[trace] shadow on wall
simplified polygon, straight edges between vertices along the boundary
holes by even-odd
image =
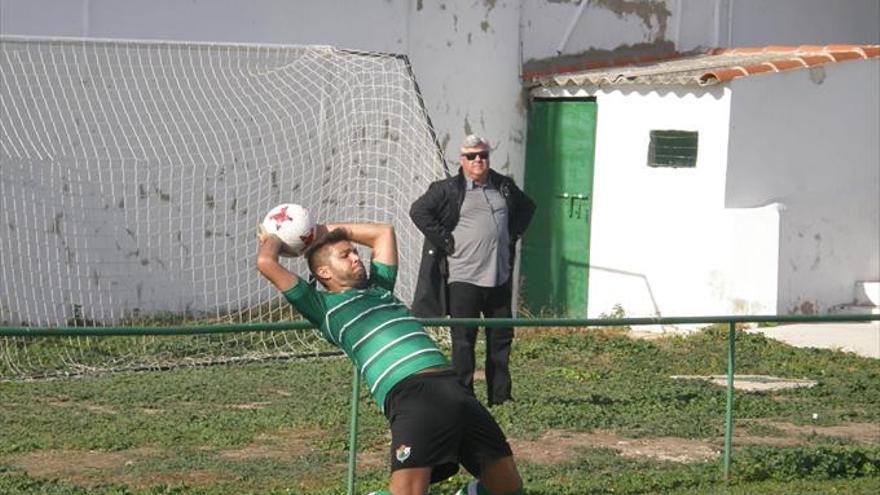
[[[596,270],[640,279],[644,284],[654,310],[654,316],[658,317],[662,316],[651,287],[651,284],[647,276],[641,273],[632,272],[618,269],[593,265],[589,265],[589,270]]]

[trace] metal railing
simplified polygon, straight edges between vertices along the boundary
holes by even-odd
[[[572,327],[608,327],[661,325],[728,324],[726,405],[723,468],[724,479],[729,480],[731,472],[733,437],[734,384],[736,325],[744,323],[819,323],[880,321],[880,315],[849,315],[834,314],[830,315],[789,315],[785,316],[767,315],[744,316],[740,315],[587,319],[569,318],[492,319],[470,318],[435,318],[419,319],[425,327],[470,326],[495,327],[543,327],[547,328]],[[306,329],[315,328],[307,321],[189,326],[184,325],[157,327],[0,327],[0,337],[36,337],[182,335],[242,332],[252,332]],[[349,456],[347,480],[347,494],[353,495],[356,476],[357,430],[360,381],[360,376],[355,366],[352,382]]]

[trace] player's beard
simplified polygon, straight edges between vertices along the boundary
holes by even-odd
[[[361,269],[357,269],[353,266],[347,269],[335,268],[335,277],[339,282],[341,286],[358,289],[363,288],[367,285],[367,281],[366,270],[362,263],[358,265]]]
[[[353,267],[350,273],[352,280],[353,284],[352,286],[356,288],[363,288],[367,285],[367,281],[366,270],[362,263],[359,263],[360,270],[355,270]]]

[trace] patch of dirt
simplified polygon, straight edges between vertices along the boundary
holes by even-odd
[[[93,404],[85,402],[72,401],[68,400],[59,400],[57,401],[49,401],[47,404],[54,407],[75,408],[81,408],[93,413],[100,414],[117,415],[118,411],[110,407]]]
[[[744,426],[738,426],[734,433],[734,444],[802,445],[808,442],[808,437],[819,436],[841,438],[860,443],[876,444],[880,442],[880,424],[866,423],[848,423],[830,426],[810,425],[796,425],[791,423],[765,420],[746,421]],[[768,426],[779,430],[784,433],[784,437],[755,436],[746,434],[739,435],[747,428],[749,424],[754,424]]]
[[[535,440],[509,439],[516,457],[525,461],[538,464],[554,464],[570,460],[577,450],[589,448],[604,448],[618,451],[623,457],[640,458],[650,458],[662,461],[685,463],[712,461],[723,453],[723,437],[714,442],[672,437],[625,438],[611,432],[600,430],[588,433],[551,430]],[[756,420],[739,425],[734,431],[734,446],[754,445],[793,446],[810,444],[810,437],[819,436],[843,438],[861,443],[880,443],[880,424],[862,423],[851,423],[833,426],[794,425],[790,423]],[[774,428],[781,432],[781,436],[752,435],[748,433],[748,424],[758,424]]]
[[[362,467],[369,468],[377,468],[390,469],[390,454],[391,434],[389,430],[379,439],[370,445],[359,446],[357,457],[357,464],[358,468]],[[335,466],[334,471],[341,471],[347,470],[347,463]]]
[[[842,437],[864,443],[880,443],[880,424],[866,423],[851,423],[842,425],[830,426],[822,426],[816,427],[798,426],[792,425],[793,429],[801,434],[810,434],[815,431],[816,434],[834,437]]]
[[[164,450],[152,448],[140,448],[114,452],[67,450],[41,451],[6,457],[4,461],[36,478],[61,479],[77,485],[87,486],[105,483],[118,483],[142,489],[159,484],[175,484],[184,483],[191,486],[210,486],[220,482],[233,480],[227,474],[208,470],[190,470],[178,472],[150,472],[127,475],[124,468],[164,454]],[[218,451],[219,456],[230,460],[273,459],[289,461],[299,458],[313,450],[313,445],[321,440],[325,433],[320,430],[285,429],[274,433],[258,436],[253,443],[240,448]],[[378,450],[358,453],[358,465],[366,467],[383,467],[387,461],[387,448],[379,452]]]
[[[357,469],[368,468],[372,468],[389,469],[390,457],[388,446],[383,446],[381,449],[373,448],[363,451],[359,451],[357,455]],[[348,467],[347,461],[344,463],[339,463],[334,465],[331,471],[336,472],[345,472]]]
[[[252,443],[241,448],[220,451],[219,455],[224,458],[235,460],[262,459],[269,459],[290,460],[300,457],[311,449],[311,445],[320,440],[324,433],[320,430],[314,429],[310,430],[304,429],[283,429],[270,435],[266,434],[260,435]]]
[[[140,448],[125,451],[113,452],[69,450],[50,450],[29,453],[9,458],[9,462],[12,466],[24,470],[32,477],[70,480],[75,483],[79,483],[99,481],[103,482],[106,478],[106,472],[139,462],[157,455],[161,451],[150,448]]]
[[[388,452],[388,448],[379,451],[359,452],[357,456],[357,466],[360,466],[368,468],[381,468],[388,467],[390,462],[390,455]]]
[[[226,474],[206,470],[126,474],[124,468],[163,454],[162,449],[140,448],[116,452],[64,450],[41,451],[6,457],[2,460],[36,478],[62,479],[78,485],[91,485],[110,482],[120,483],[140,489],[159,484],[185,483],[191,486],[209,486],[229,479]],[[666,462],[689,463],[712,461],[721,456],[723,440],[705,441],[671,437],[626,438],[609,431],[577,432],[550,430],[535,440],[509,439],[517,458],[530,463],[549,465],[570,461],[580,449],[597,448],[611,449],[628,458],[648,458]],[[837,437],[863,443],[880,443],[880,424],[864,423],[851,423],[833,426],[799,425],[785,422],[761,420],[739,420],[735,431],[734,446],[755,445],[792,446],[809,444],[815,436]],[[290,461],[301,457],[322,440],[324,432],[317,429],[285,429],[273,433],[259,436],[250,444],[240,448],[220,451],[217,455],[230,460],[268,459]],[[389,436],[361,448],[357,460],[359,468],[387,468]],[[750,435],[749,426],[769,427],[776,431],[776,435]],[[339,464],[334,471],[345,470],[346,464]]]
[[[221,451],[219,456],[232,460],[271,459],[286,461],[291,461],[300,457],[313,450],[313,444],[320,442],[326,433],[321,430],[285,429],[270,435],[260,435],[254,442],[241,448]],[[388,460],[388,444],[390,440],[390,434],[380,444],[360,447],[356,461],[359,467],[386,467]],[[337,468],[344,470],[348,464],[344,464]]]
[[[664,437],[629,439],[621,437],[613,433],[600,430],[588,433],[550,430],[536,440],[509,440],[516,457],[525,461],[538,464],[554,464],[570,460],[577,449],[594,448],[604,448],[616,450],[626,457],[647,457],[664,461],[687,463],[713,460],[720,454],[719,450],[709,442],[671,437]]]
[[[166,484],[184,484],[195,487],[200,486],[212,486],[224,481],[232,481],[232,478],[221,473],[205,470],[188,470],[190,471],[176,472],[147,473],[136,477],[127,475],[121,476],[114,476],[101,480],[102,483],[115,483],[135,488],[139,490],[147,489],[152,486]]]

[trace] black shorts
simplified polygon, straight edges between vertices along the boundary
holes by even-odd
[[[487,410],[461,383],[453,370],[434,373],[411,376],[394,386],[385,399],[385,414],[390,423],[392,435],[391,450],[391,470],[422,467],[433,467],[431,482],[435,483],[450,477],[458,471],[458,464],[462,465],[474,476],[478,478],[482,465],[513,454],[501,429]]]

